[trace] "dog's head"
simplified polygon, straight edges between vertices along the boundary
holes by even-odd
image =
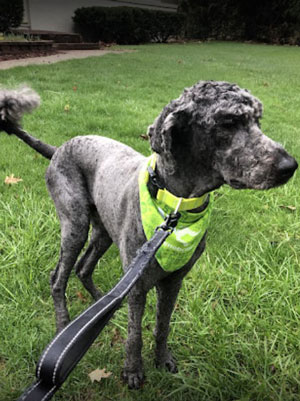
[[[261,131],[259,121],[262,115],[262,103],[247,91],[235,85],[224,82],[201,81],[192,87],[185,90],[181,96],[166,106],[160,115],[149,128],[148,132],[152,149],[165,159],[170,169],[169,174],[175,174],[177,169],[186,169],[191,171],[184,176],[198,176],[199,188],[205,186],[207,190],[212,190],[226,183],[235,188],[268,189],[286,183],[292,176],[297,167],[295,159],[286,152],[283,147],[266,136]]]

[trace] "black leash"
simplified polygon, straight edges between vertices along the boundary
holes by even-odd
[[[59,333],[55,336],[53,340],[45,349],[37,365],[36,372],[37,381],[32,385],[19,397],[17,401],[49,401],[55,393],[61,386],[84,355],[118,308],[121,306],[122,301],[131,289],[147,267],[157,251],[166,239],[172,232],[180,216],[179,212],[175,212],[167,217],[163,224],[157,228],[152,238],[143,245],[138,251],[136,256],[126,270],[124,275],[114,288],[71,322]]]

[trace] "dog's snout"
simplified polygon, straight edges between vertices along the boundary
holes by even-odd
[[[276,181],[277,185],[281,185],[287,182],[293,175],[298,166],[298,164],[296,160],[291,156],[285,152],[280,152],[280,157],[277,163],[276,170]]]
[[[289,156],[290,157],[282,157],[280,161],[279,162],[277,169],[278,169],[278,173],[283,176],[291,177],[297,168],[298,166],[298,164],[294,158]]]

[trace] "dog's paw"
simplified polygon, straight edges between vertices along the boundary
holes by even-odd
[[[162,358],[156,358],[156,367],[159,368],[163,368],[167,369],[170,373],[174,374],[178,372],[178,370],[177,365],[175,360],[170,352],[169,352]]]
[[[128,388],[131,389],[140,389],[143,385],[145,377],[144,376],[143,370],[141,369],[135,372],[130,371],[125,368],[124,367],[122,374],[122,378],[124,382],[128,384]]]

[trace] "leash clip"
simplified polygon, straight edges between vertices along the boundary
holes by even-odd
[[[173,232],[173,231],[177,225],[178,221],[181,216],[181,215],[178,211],[182,201],[182,198],[180,198],[175,210],[171,214],[167,215],[167,216],[162,224],[155,229],[155,231],[161,229],[165,231],[169,231]]]

